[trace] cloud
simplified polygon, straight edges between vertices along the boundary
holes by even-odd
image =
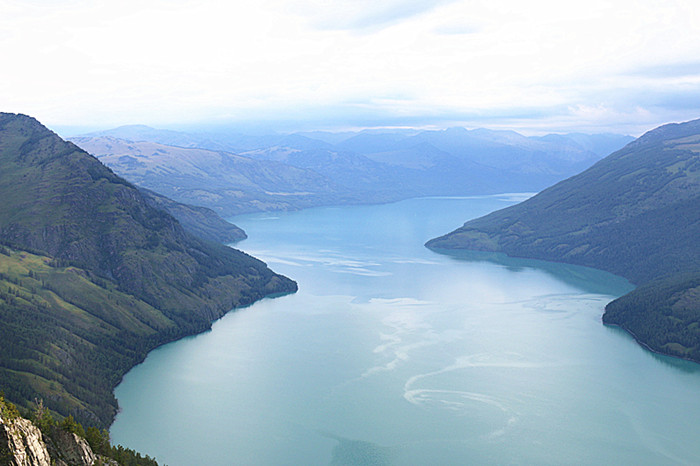
[[[356,126],[484,126],[539,131],[545,125],[565,129],[611,127],[618,118],[623,132],[660,118],[687,119],[697,117],[700,89],[700,61],[687,58],[700,56],[700,2],[687,0],[591,0],[584,2],[452,0],[259,0],[255,2],[220,2],[216,0],[55,0],[0,0],[0,54],[3,58],[0,89],[1,110],[29,113],[47,123],[68,125],[144,123],[159,126],[203,120],[216,121],[278,123],[291,130],[294,123],[307,129]]]
[[[436,26],[433,30],[436,34],[449,35],[454,35],[475,34],[480,32],[481,28],[472,24],[467,23],[460,21],[452,21],[447,23]]]
[[[430,12],[443,5],[453,2],[457,0],[384,0],[380,1],[372,0],[342,0],[330,2],[321,0],[316,1],[308,0],[296,4],[292,10],[310,18],[315,28],[322,30],[354,30],[358,31],[375,30],[394,24],[406,19]]]
[[[641,66],[624,73],[628,76],[635,77],[660,78],[677,78],[700,77],[700,61],[688,61],[690,62],[670,63]]]

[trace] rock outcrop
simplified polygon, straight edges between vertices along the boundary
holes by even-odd
[[[53,427],[49,436],[44,436],[41,430],[29,420],[18,416],[16,411],[12,412],[0,397],[0,466],[120,466],[117,461],[94,453],[87,440],[74,433],[67,432],[58,427]]]
[[[51,436],[55,447],[56,464],[59,466],[63,465],[70,466],[77,465],[84,466],[90,466],[96,464],[97,457],[86,440],[74,433],[67,432],[56,429],[56,433]]]
[[[43,438],[41,431],[28,420],[19,417],[11,420],[5,419],[0,414],[0,464],[12,466],[51,466],[52,462],[48,452],[47,446]]]

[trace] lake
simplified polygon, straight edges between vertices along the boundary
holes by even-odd
[[[421,198],[383,205],[319,208],[287,213],[263,213],[233,218],[250,236],[236,246],[300,283],[297,294],[264,300],[226,315],[208,332],[160,347],[127,374],[115,392],[122,409],[111,429],[112,441],[151,455],[168,465],[397,465],[526,464],[700,464],[700,402],[700,365],[652,354],[619,329],[604,326],[600,319],[606,303],[633,288],[626,280],[607,273],[580,267],[480,253],[441,254],[427,249],[422,244],[461,225],[464,221],[520,201],[522,194],[463,198]]]

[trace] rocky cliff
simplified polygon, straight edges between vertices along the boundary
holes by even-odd
[[[40,430],[29,421],[22,418],[6,419],[0,413],[0,464],[11,466],[51,466],[52,464],[47,447]]]
[[[74,433],[67,432],[55,428],[51,438],[45,437],[40,430],[30,421],[21,417],[6,420],[0,413],[0,465],[5,466],[91,466],[95,465],[110,466],[116,466],[120,464],[112,459],[95,454],[86,440]]]
[[[30,416],[36,423],[21,416],[16,406],[4,399],[4,395],[0,391],[0,466],[119,466],[120,464],[136,466],[157,466],[156,460],[120,446],[112,447],[109,442],[109,436],[106,431],[100,432],[90,427],[87,432],[70,416],[57,423],[39,400],[38,407]]]
[[[86,440],[74,433],[66,432],[56,428],[51,438],[52,448],[48,449],[53,453],[52,458],[58,466],[64,464],[67,466],[91,466],[97,464],[105,465],[106,464],[118,464],[99,456],[94,453]]]

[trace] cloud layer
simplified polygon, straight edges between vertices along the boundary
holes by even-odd
[[[336,0],[261,0],[257,2],[220,2],[213,0],[125,0],[118,2],[103,0],[0,0],[0,55],[4,59],[0,79],[1,110],[29,113],[52,125],[114,125],[132,123],[163,125],[203,121],[223,123],[265,121],[287,127],[350,127],[379,125],[508,127],[528,131],[618,131],[636,134],[663,122],[700,118],[700,48],[700,4],[692,0],[588,1],[584,2],[455,0],[449,1],[390,0],[383,2]]]

